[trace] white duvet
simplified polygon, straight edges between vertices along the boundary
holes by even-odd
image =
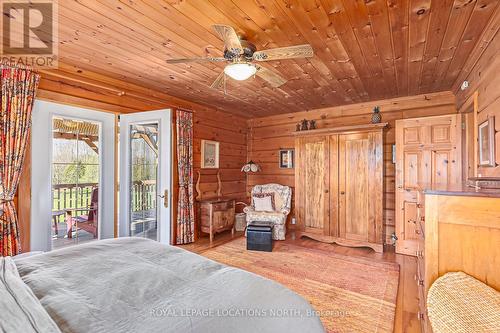
[[[272,332],[324,332],[323,326],[308,302],[297,294],[277,283],[242,270],[223,265],[176,247],[162,245],[154,241],[138,238],[121,238],[94,242],[15,260],[18,271],[23,280],[32,290],[50,316],[63,332]]]

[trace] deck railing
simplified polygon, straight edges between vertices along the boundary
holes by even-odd
[[[97,183],[84,183],[80,184],[59,184],[53,185],[52,190],[53,205],[52,208],[53,211],[62,211],[70,209],[89,207],[91,203],[92,190],[99,185]],[[148,210],[156,208],[156,181],[137,181],[132,184],[131,192],[132,210],[134,212]],[[62,215],[57,217],[58,222],[63,222],[65,217]]]

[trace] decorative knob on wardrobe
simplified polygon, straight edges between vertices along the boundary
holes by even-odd
[[[346,193],[343,191],[341,191],[340,194],[343,195]]]

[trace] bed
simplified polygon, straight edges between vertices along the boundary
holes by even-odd
[[[325,332],[316,313],[307,301],[292,291],[275,282],[245,271],[223,265],[182,249],[141,238],[120,238],[98,241],[26,257],[16,258],[10,263],[4,259],[2,271],[17,269],[10,280],[17,274],[25,285],[12,287],[4,288],[12,293],[15,288],[24,288],[23,292],[32,293],[36,299],[32,303],[39,302],[41,308],[50,318],[37,321],[31,319],[44,314],[29,314],[33,331],[56,332],[179,332]],[[36,328],[37,324],[43,325],[42,330]]]

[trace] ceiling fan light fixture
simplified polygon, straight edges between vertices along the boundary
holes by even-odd
[[[247,79],[256,74],[257,69],[254,65],[247,63],[231,63],[233,64],[228,64],[224,69],[224,73],[230,77],[235,80],[242,81]]]

